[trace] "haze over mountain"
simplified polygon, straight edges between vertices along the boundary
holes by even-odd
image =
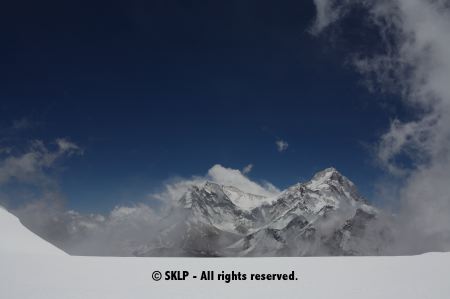
[[[69,256],[25,228],[15,216],[0,207],[0,297],[10,299],[109,298],[146,298],[150,297],[165,298],[253,298],[296,297],[300,293],[307,298],[344,298],[348,299],[365,298],[406,298],[411,299],[434,298],[446,298],[450,293],[448,279],[450,258],[448,253],[430,253],[422,256],[402,257],[369,257],[297,258],[293,259],[279,258],[225,259],[159,258],[143,258],[91,257]],[[218,273],[236,271],[248,274],[253,273],[272,273],[295,272],[299,281],[271,281],[251,280],[226,282],[222,280],[203,281],[192,277],[201,273],[206,269]],[[163,273],[175,269],[189,270],[190,275],[186,281],[155,281],[151,279],[153,271],[158,270]]]
[[[384,242],[383,238],[387,237],[388,228],[381,229],[376,224],[377,232],[371,226],[378,218],[379,211],[365,202],[353,183],[333,168],[328,168],[316,174],[309,182],[297,184],[272,197],[246,193],[233,186],[225,186],[210,182],[191,186],[188,190],[168,212],[164,218],[169,219],[178,219],[178,223],[172,220],[173,224],[162,230],[164,236],[159,238],[160,242],[153,242],[135,251],[135,255],[168,255],[219,256],[294,256],[317,255],[360,255],[377,254]],[[367,240],[377,234],[377,239],[371,239],[372,245]],[[164,243],[168,238],[171,243]],[[178,239],[171,236],[178,235]]]
[[[333,168],[326,169],[318,173],[308,182],[296,184],[282,191],[254,186],[240,177],[236,180],[228,176],[226,181],[217,179],[227,169],[216,165],[210,171],[208,180],[199,179],[182,183],[178,189],[171,190],[173,200],[169,201],[168,196],[164,196],[164,205],[158,209],[143,205],[131,207],[116,207],[109,216],[95,215],[83,215],[73,211],[67,211],[51,214],[44,224],[35,221],[33,212],[21,212],[24,223],[46,239],[72,254],[81,255],[154,256],[303,256],[326,255],[375,255],[384,253],[392,231],[383,220],[387,218],[381,211],[367,203],[350,180]],[[239,186],[225,185],[217,182],[234,183]],[[242,176],[241,172],[231,173]]]

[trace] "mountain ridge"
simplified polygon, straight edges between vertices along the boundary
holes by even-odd
[[[210,181],[189,187],[177,203],[183,210],[181,221],[186,228],[181,235],[182,241],[172,246],[178,247],[178,254],[209,256],[245,256],[314,255],[318,252],[324,255],[346,255],[369,254],[373,252],[361,252],[353,243],[358,239],[364,239],[365,227],[376,219],[380,211],[371,205],[359,194],[355,184],[331,166],[315,174],[310,181],[296,184],[282,191],[278,195],[271,197],[247,193],[233,186],[221,185]],[[155,255],[150,245],[134,251],[134,255]],[[161,254],[161,246],[157,255]],[[172,248],[166,248],[170,253]]]

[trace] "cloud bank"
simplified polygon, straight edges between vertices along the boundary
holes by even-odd
[[[281,192],[273,185],[264,181],[260,183],[253,181],[244,175],[241,171],[216,164],[210,168],[205,175],[186,178],[174,178],[165,183],[160,190],[149,195],[150,201],[137,203],[126,206],[116,206],[108,215],[90,214],[82,214],[75,211],[66,210],[58,192],[47,192],[40,197],[12,211],[22,220],[25,225],[44,238],[71,254],[80,255],[130,256],[137,250],[145,250],[146,246],[164,243],[177,243],[184,238],[176,233],[164,238],[160,237],[164,230],[175,225],[182,225],[183,210],[178,213],[168,213],[192,185],[201,185],[209,181],[220,184],[234,186],[249,193],[267,196],[273,196]],[[75,150],[73,144],[60,142],[59,147],[61,151]],[[157,200],[159,205],[151,204],[152,200]],[[182,226],[179,230],[183,232],[186,227]],[[170,215],[169,219],[164,215]]]
[[[355,0],[338,1],[334,0],[314,0],[317,10],[316,19],[311,31],[315,34],[320,34],[334,26],[339,26],[339,21],[347,16],[354,9],[364,9],[369,17],[366,21],[377,28],[383,44],[383,51],[368,56],[364,53],[352,53],[351,58],[356,70],[362,74],[381,90],[396,91],[407,105],[418,111],[413,120],[406,121],[399,119],[393,120],[388,131],[382,135],[376,149],[378,162],[391,174],[402,179],[404,183],[396,190],[400,201],[398,237],[402,252],[420,252],[428,250],[450,250],[450,187],[448,183],[450,176],[450,52],[450,4],[446,0],[383,0],[377,1]]]

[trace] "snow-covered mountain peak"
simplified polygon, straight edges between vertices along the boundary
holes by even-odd
[[[305,187],[313,191],[319,191],[331,194],[338,199],[343,197],[357,201],[362,201],[363,199],[359,194],[354,183],[344,176],[338,171],[335,168],[331,167],[326,169],[315,174],[309,182],[305,183]]]
[[[309,182],[296,184],[273,196],[264,196],[248,193],[235,186],[224,185],[209,181],[190,186],[178,202],[183,209],[181,215],[174,210],[175,220],[170,223],[178,221],[179,225],[172,226],[163,234],[179,237],[181,232],[182,237],[177,245],[162,243],[157,249],[147,248],[139,251],[137,255],[150,255],[161,254],[161,248],[172,249],[180,248],[188,255],[205,256],[252,255],[310,255],[319,247],[326,254],[353,254],[360,249],[351,242],[357,242],[371,221],[377,217],[378,211],[369,205],[360,197],[354,184],[334,168],[328,168],[315,175]]]
[[[220,192],[222,188],[222,186],[216,183],[210,181],[206,181],[201,187],[210,192]]]
[[[272,197],[267,197],[259,195],[248,193],[241,190],[235,187],[231,186],[222,186],[225,193],[233,203],[235,205],[242,210],[250,211],[251,210],[261,206],[261,205],[271,203],[276,198]]]
[[[309,188],[313,189],[315,187],[328,182],[331,181],[342,181],[342,177],[343,178],[347,179],[334,168],[330,167],[323,170],[315,174],[312,179],[308,182],[306,184]]]
[[[264,204],[267,204],[271,202],[276,198],[272,197],[267,197],[242,191],[242,190],[234,186],[228,186],[209,181],[206,181],[205,183],[197,185],[192,185],[182,197],[179,202],[186,208],[190,208],[194,202],[201,201],[203,205],[207,203],[210,205],[233,205],[235,209],[246,211],[250,211]]]
[[[185,208],[192,208],[196,206],[215,205],[223,203],[225,201],[229,201],[226,196],[223,192],[222,187],[218,184],[209,181],[202,184],[197,185],[197,184],[190,186],[188,189],[179,200],[179,203]]]

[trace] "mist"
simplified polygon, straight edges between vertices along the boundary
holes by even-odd
[[[258,182],[252,181],[240,170],[229,168],[216,164],[209,169],[206,174],[194,176],[187,178],[178,177],[169,179],[161,186],[149,194],[147,202],[138,201],[126,206],[117,206],[107,214],[81,213],[67,209],[63,195],[47,185],[36,183],[41,192],[38,196],[21,205],[11,208],[12,212],[17,215],[24,225],[42,237],[70,254],[76,255],[121,256],[143,255],[150,251],[159,256],[176,256],[193,255],[182,250],[186,240],[184,235],[186,231],[185,221],[188,211],[180,204],[180,200],[192,186],[203,186],[207,181],[223,185],[232,185],[246,192],[262,196],[274,196],[281,191],[268,181]],[[218,235],[211,238],[195,238],[197,244],[189,244],[191,250],[210,248],[211,252],[215,252],[231,242],[229,235]],[[46,174],[47,181],[54,181],[52,177]]]
[[[396,215],[393,227],[395,234],[394,243],[389,245],[391,253],[400,254],[450,250],[450,160],[450,40],[450,2],[443,0],[438,1],[422,0],[368,1],[360,0],[334,1],[330,0],[314,0],[317,10],[316,20],[311,29],[312,34],[327,36],[335,35],[333,28],[341,26],[343,20],[356,9],[363,9],[369,17],[364,21],[378,30],[383,48],[379,53],[349,53],[348,59],[355,69],[375,92],[395,92],[405,105],[417,111],[411,120],[393,119],[389,129],[379,139],[378,143],[374,146],[378,165],[386,170],[387,176],[382,182],[382,188],[390,191],[391,201],[399,203],[398,208],[390,212]],[[408,163],[400,163],[406,159]]]

